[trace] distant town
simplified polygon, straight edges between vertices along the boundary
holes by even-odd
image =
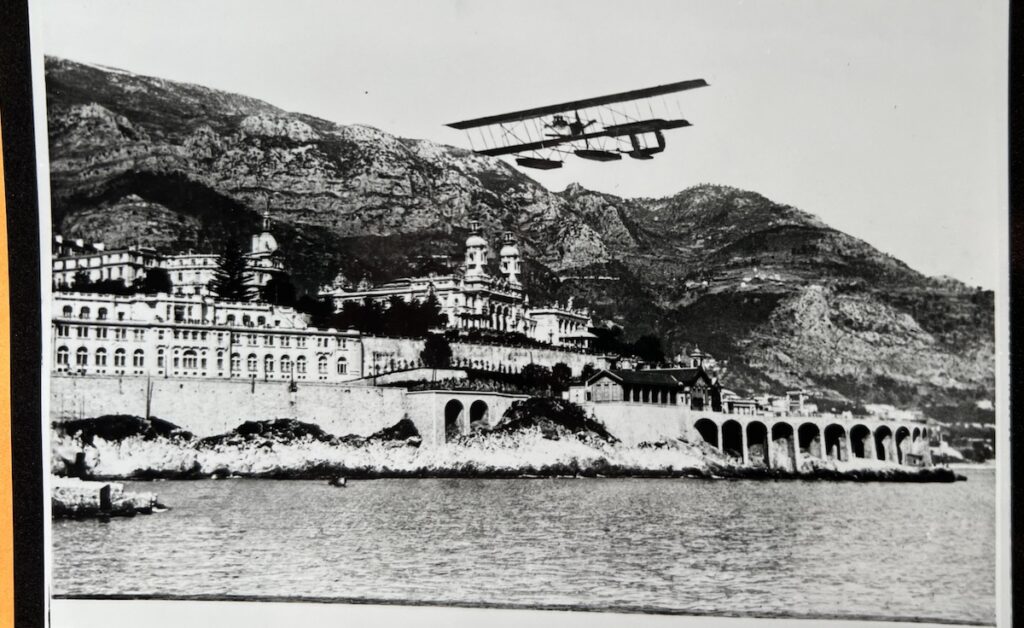
[[[471,223],[462,263],[450,273],[411,277],[380,284],[339,278],[319,290],[314,308],[299,305],[275,237],[269,212],[264,212],[262,230],[252,235],[248,249],[228,246],[225,251],[164,254],[140,245],[116,249],[55,235],[53,246],[53,411],[58,419],[126,411],[109,398],[101,402],[76,380],[173,380],[185,384],[198,380],[256,384],[289,383],[278,395],[294,400],[304,384],[426,388],[506,394],[534,392],[566,398],[605,423],[636,422],[620,431],[637,434],[635,442],[689,433],[745,464],[756,458],[768,465],[797,466],[801,456],[822,459],[866,458],[914,465],[930,463],[934,455],[954,460],[961,455],[943,443],[937,424],[918,413],[880,404],[864,405],[865,416],[829,412],[809,401],[808,390],[743,397],[725,387],[715,358],[697,348],[669,360],[637,342],[634,353],[595,352],[596,327],[589,312],[571,303],[531,304],[523,286],[521,252],[511,234],[504,235],[495,261],[478,223]],[[444,407],[442,425],[430,428],[435,445],[499,418],[489,410],[467,410],[457,401]],[[176,418],[195,432],[202,432],[202,415]],[[771,443],[789,443],[777,462]],[[681,406],[686,415],[668,412]]]

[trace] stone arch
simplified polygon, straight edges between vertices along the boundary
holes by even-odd
[[[462,423],[464,412],[464,407],[461,401],[457,399],[450,399],[445,406],[445,442],[448,442],[462,433]]]
[[[748,460],[752,463],[758,461],[765,466],[769,466],[769,449],[768,430],[765,424],[760,421],[752,421],[746,426],[748,447]]]
[[[906,453],[910,453],[914,450],[912,448],[911,431],[905,426],[900,426],[895,430],[894,441],[894,446],[896,457],[896,461],[900,464],[904,464]]]
[[[694,427],[703,440],[707,443],[715,447],[719,447],[718,434],[718,427],[716,423],[710,419],[706,418],[701,418],[695,422]]]
[[[796,467],[796,456],[797,450],[796,435],[792,425],[784,421],[780,421],[773,424],[771,428],[771,439],[775,445],[772,448],[774,461],[770,461],[770,465],[774,467],[785,467],[795,471]]]
[[[891,447],[893,439],[892,436],[892,431],[887,425],[881,425],[875,429],[874,436],[874,441],[876,456],[877,460],[891,461]]]
[[[469,417],[471,430],[489,426],[489,416],[490,414],[488,404],[482,400],[476,400],[471,404]]]
[[[850,430],[850,450],[853,458],[874,458],[874,451],[871,447],[871,434],[869,429],[863,424],[856,424]]]
[[[825,458],[831,457],[837,460],[844,461],[848,460],[850,455],[845,430],[842,425],[836,424],[830,424],[825,427],[824,432]]]
[[[821,431],[817,424],[810,422],[805,422],[797,428],[798,445],[801,450],[806,450],[808,455],[822,459],[827,459],[823,442]]]
[[[743,429],[738,421],[732,419],[725,421],[722,425],[722,451],[728,455],[742,459],[743,457]]]

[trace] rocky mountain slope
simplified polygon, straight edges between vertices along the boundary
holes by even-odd
[[[809,386],[831,397],[925,406],[958,404],[991,397],[994,386],[993,297],[953,281],[929,278],[809,214],[744,190],[703,184],[663,199],[625,199],[572,186],[556,194],[502,161],[427,141],[399,138],[368,126],[339,124],[283,110],[249,97],[48,57],[46,71],[54,231],[116,246],[141,243],[163,250],[218,249],[225,238],[242,237],[257,226],[259,211],[269,202],[278,238],[298,283],[311,292],[340,272],[350,279],[383,280],[426,270],[438,253],[458,257],[469,220],[480,220],[492,242],[509,230],[519,238],[528,261],[526,278],[533,303],[569,298],[594,309],[596,321],[623,324],[628,334],[659,333],[673,351],[698,345],[728,362],[727,385],[742,390]]]

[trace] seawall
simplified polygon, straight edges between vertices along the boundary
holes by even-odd
[[[431,417],[424,418],[424,412],[411,412],[405,389],[312,382],[294,382],[239,379],[155,378],[148,380],[143,376],[79,376],[52,374],[50,382],[50,413],[53,420],[114,414],[147,415],[147,383],[152,386],[149,404],[149,414],[169,421],[201,437],[228,432],[246,420],[292,418],[317,424],[327,432],[337,435],[355,434],[365,436],[396,423],[407,415],[424,437],[435,432]]]

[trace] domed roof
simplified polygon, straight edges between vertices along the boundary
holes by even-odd
[[[272,253],[278,251],[278,244],[273,235],[266,231],[265,231],[253,237],[252,246],[252,253]]]
[[[487,242],[484,238],[477,234],[472,234],[466,241],[466,247],[487,247]]]
[[[518,247],[514,244],[505,244],[500,251],[500,256],[518,256],[520,253]]]

